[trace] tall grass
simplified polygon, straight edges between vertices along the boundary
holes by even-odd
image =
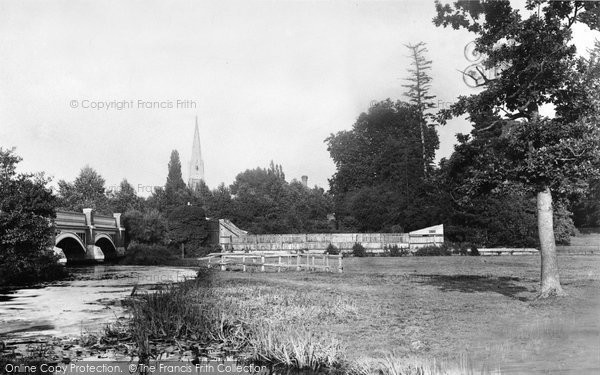
[[[339,297],[320,307],[316,307],[305,293],[296,293],[281,295],[265,292],[264,288],[236,287],[217,288],[213,286],[214,275],[211,270],[202,269],[196,279],[177,284],[167,285],[152,293],[137,293],[130,302],[131,319],[125,333],[136,342],[140,361],[160,354],[151,343],[181,340],[191,340],[207,346],[215,343],[229,353],[243,360],[304,369],[326,369],[342,362],[343,358],[339,343],[331,338],[315,334],[306,323],[312,320],[337,319],[352,312],[355,307]],[[118,335],[118,330],[106,330],[106,335]]]
[[[136,295],[131,302],[131,312],[132,318],[130,322],[129,331],[133,339],[137,342],[140,353],[149,354],[148,340],[159,340],[166,341],[178,339],[188,339],[206,343],[215,341],[226,342],[236,349],[245,344],[243,337],[240,333],[243,329],[244,323],[227,312],[227,304],[220,300],[211,287],[212,279],[211,271],[203,268],[196,279],[177,284],[166,285],[154,292]]]
[[[301,369],[310,369],[314,371],[331,368],[339,364],[344,360],[340,344],[337,340],[322,335],[318,335],[305,327],[299,329],[289,326],[274,325],[269,323],[262,323],[253,327],[250,343],[252,350],[250,360],[255,362],[272,364]]]

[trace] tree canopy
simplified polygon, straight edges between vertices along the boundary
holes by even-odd
[[[476,34],[475,50],[484,55],[484,68],[497,70],[498,74],[493,78],[481,69],[477,70],[483,91],[477,94],[461,97],[449,110],[441,111],[440,121],[466,113],[474,126],[471,136],[458,136],[464,152],[471,157],[469,167],[463,172],[465,191],[471,194],[480,194],[496,190],[513,183],[537,194],[537,216],[542,258],[542,297],[563,293],[558,276],[553,228],[552,197],[562,198],[585,191],[591,175],[599,174],[600,133],[597,120],[598,109],[589,86],[583,78],[586,74],[585,59],[576,57],[576,47],[571,44],[573,24],[580,23],[598,31],[600,4],[589,2],[554,2],[529,0],[526,5],[525,16],[511,6],[509,1],[487,1],[457,2],[452,6],[436,1],[437,16],[433,20],[437,26],[464,28]],[[556,114],[552,118],[540,116],[540,107],[544,105],[552,105]]]
[[[330,189],[335,198],[335,213],[348,227],[372,231],[389,230],[392,225],[406,226],[410,221],[404,215],[404,211],[420,190],[424,175],[421,138],[421,112],[417,106],[398,101],[393,103],[390,99],[377,103],[360,115],[351,130],[331,134],[325,141],[329,152],[336,166],[336,172],[330,180]],[[425,152],[427,163],[432,163],[439,144],[437,132],[434,127],[425,127]]]
[[[21,174],[16,174],[16,166],[21,160],[12,149],[7,150],[0,148],[0,285],[11,283],[17,284],[49,280],[65,276],[66,272],[58,265],[52,251],[54,228],[52,224],[55,216],[56,199],[47,185],[49,181],[43,175]]]
[[[164,191],[166,205],[172,208],[176,206],[186,204],[186,194],[187,186],[183,180],[182,175],[180,158],[177,150],[173,150],[171,153],[170,160],[168,164],[168,173]]]
[[[61,180],[58,183],[58,195],[59,209],[71,211],[76,211],[80,212],[84,208],[91,208],[101,213],[107,214],[111,214],[108,197],[106,193],[104,178],[95,170],[86,164],[81,170],[76,179],[71,183]]]
[[[198,249],[204,246],[208,235],[208,225],[205,213],[201,207],[189,205],[177,207],[170,212],[167,218],[168,236],[169,240],[172,244],[181,245],[194,249]]]
[[[133,210],[138,210],[142,209],[143,205],[143,199],[137,196],[137,194],[133,186],[124,178],[119,185],[118,189],[115,191],[110,191],[108,195],[109,199],[109,204],[113,212],[117,212],[122,213]]]

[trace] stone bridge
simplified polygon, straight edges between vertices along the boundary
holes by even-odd
[[[55,238],[55,252],[62,258],[62,262],[100,262],[113,259],[124,255],[124,241],[125,229],[121,226],[120,213],[116,213],[111,216],[99,215],[94,213],[92,209],[83,209],[83,213],[58,211],[55,222],[56,233]]]

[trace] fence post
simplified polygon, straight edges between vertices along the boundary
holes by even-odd
[[[312,255],[312,270],[314,271],[316,270],[315,265],[315,257],[316,256]]]
[[[221,259],[221,271],[225,271],[226,270],[225,263],[224,265],[226,258],[222,256]]]
[[[278,271],[276,272],[281,272],[281,256],[279,256],[278,259]]]
[[[296,255],[296,271],[300,271],[301,267],[300,269],[300,255],[298,252]]]
[[[207,267],[210,269],[211,267],[211,259],[213,258],[209,256],[208,261]]]
[[[307,271],[310,271],[310,256],[307,252],[307,260],[306,264],[307,268]]]
[[[265,272],[265,256],[263,255],[261,255],[261,272]]]
[[[245,256],[242,256],[243,270],[243,272],[247,272],[246,271]]]
[[[330,270],[329,263],[329,255],[326,255],[326,269],[329,273]]]
[[[341,273],[342,273],[342,255],[339,255],[338,262],[338,272]]]

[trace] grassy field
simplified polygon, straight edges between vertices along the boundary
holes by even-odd
[[[344,274],[295,272],[265,273],[219,272],[213,284],[216,296],[245,310],[245,319],[260,319],[291,331],[308,331],[326,338],[330,342],[339,342],[340,350],[348,360],[357,363],[383,363],[390,373],[400,373],[392,369],[435,363],[450,373],[465,373],[464,369],[478,373],[595,373],[600,371],[600,256],[559,256],[562,283],[569,297],[551,300],[535,300],[539,282],[539,256],[453,257],[350,258],[344,260]]]

